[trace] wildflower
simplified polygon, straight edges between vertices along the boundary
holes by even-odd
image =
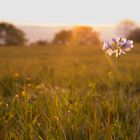
[[[44,83],[40,83],[42,84],[36,86],[36,89],[45,89],[46,88]]]
[[[110,56],[115,52],[112,48],[108,48],[106,51],[106,53]]]
[[[28,87],[31,87],[31,83],[28,83]]]
[[[59,121],[59,117],[55,115],[55,117],[54,115],[55,120]]]
[[[132,40],[128,40],[125,38],[116,38],[118,39],[112,38],[112,43],[108,41],[109,40],[104,41],[103,46],[103,50],[105,50],[108,55],[111,56],[113,54],[115,54],[116,57],[118,57],[122,54],[126,54],[126,52],[130,51],[130,49],[134,47],[133,45],[133,41]]]
[[[115,122],[114,126],[117,127],[117,124]]]
[[[62,89],[62,93],[65,93],[65,89]]]
[[[107,40],[106,39],[103,45],[103,50],[106,50],[112,48],[111,43]]]
[[[17,73],[14,73],[15,78],[16,77],[19,77],[19,73],[15,72]]]
[[[109,78],[110,77],[112,77],[112,72],[110,70],[108,73]]]
[[[55,85],[55,90],[56,90],[60,89],[56,86]]]
[[[114,38],[112,38],[112,41],[115,43],[117,43],[117,40]]]
[[[17,98],[20,96],[17,94],[14,96]]]
[[[66,112],[69,114],[72,112],[69,110]]]
[[[27,95],[26,91],[23,91],[21,92],[22,96],[26,96]]]
[[[133,41],[131,40],[126,41],[125,43],[122,47],[122,51],[125,52],[129,51],[130,49],[134,47],[133,45]]]

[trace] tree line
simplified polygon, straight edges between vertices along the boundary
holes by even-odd
[[[48,42],[47,40],[39,40],[31,44],[32,45],[47,45],[51,44],[64,45],[76,44],[77,45],[90,45],[101,42],[100,35],[98,32],[96,32],[94,28],[89,26],[76,26],[71,29],[67,30],[64,29],[56,33],[52,42]],[[25,45],[28,41],[24,32],[16,27],[16,26],[10,23],[5,22],[1,22],[0,25],[0,45],[2,46],[21,45]],[[131,39],[135,41],[136,42],[140,42],[140,27],[136,25],[136,23],[131,20],[123,20],[125,21],[121,21],[118,25],[117,23],[117,34],[121,37],[126,37],[127,39]]]

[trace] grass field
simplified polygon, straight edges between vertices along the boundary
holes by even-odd
[[[91,46],[70,46],[28,47],[10,47],[8,48],[0,47],[0,140],[140,140],[140,44],[135,44],[135,47],[126,55],[122,55],[119,59],[114,57],[110,57],[105,54],[99,45]]]

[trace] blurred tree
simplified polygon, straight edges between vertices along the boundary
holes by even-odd
[[[56,33],[55,37],[54,38],[53,43],[59,44],[63,44],[66,45],[72,43],[73,45],[73,43],[86,45],[90,45],[95,43],[99,43],[100,41],[99,35],[95,30],[94,31],[92,27],[86,26],[77,26],[79,27],[75,27],[71,30],[61,30],[60,32]]]
[[[94,31],[92,27],[88,26],[78,26],[80,27],[75,27],[73,30],[73,42],[75,42],[79,44],[88,45],[94,44],[95,43],[99,43],[100,41],[99,35],[95,30]]]
[[[131,31],[129,35],[128,34],[128,39],[131,39],[136,42],[140,42],[140,28],[136,28],[135,30]]]
[[[31,43],[31,46],[45,46],[49,45],[49,42],[46,40],[38,40],[35,42]]]
[[[19,29],[18,29],[13,25],[9,23],[1,22],[0,25],[0,45],[19,45],[24,44],[26,40],[25,38],[25,34]]]
[[[121,37],[127,37],[131,31],[135,29],[137,26],[135,22],[131,20],[127,19],[129,20],[124,20],[117,24],[117,34]]]
[[[66,45],[70,43],[71,42],[72,32],[71,30],[61,30],[60,32],[56,33],[55,37],[54,38],[53,43],[58,44],[62,44]]]

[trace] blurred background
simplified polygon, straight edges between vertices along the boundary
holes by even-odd
[[[138,7],[139,4],[138,0],[130,0],[129,2],[126,0],[121,1],[121,0],[116,1],[112,0],[103,1],[99,0],[87,0],[89,1],[83,0],[84,1],[76,0],[77,1],[71,0],[72,1],[61,0],[57,1],[53,0],[23,0],[25,1],[14,0],[10,1],[6,0],[1,2],[0,9],[0,45],[6,45],[6,44],[10,45],[24,44],[28,45],[39,44],[50,44],[54,43],[61,44],[69,44],[73,42],[78,42],[86,44],[90,44],[107,39],[111,39],[113,37],[126,37],[138,42],[140,41],[140,23]],[[12,27],[11,28],[12,31],[15,28],[19,31],[23,32],[18,36],[16,32],[14,33],[11,31],[7,31],[10,25],[15,27]],[[6,43],[6,33],[10,39],[10,33],[13,41],[14,35],[16,41]],[[20,40],[19,42],[16,40]]]

